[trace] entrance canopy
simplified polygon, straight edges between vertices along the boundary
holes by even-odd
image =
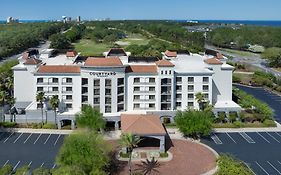
[[[143,136],[147,136],[154,135],[152,136],[162,135],[166,135],[166,133],[165,129],[164,129],[159,116],[155,115],[151,115],[133,114],[122,114],[121,117],[121,129],[123,133],[131,133],[137,135]]]

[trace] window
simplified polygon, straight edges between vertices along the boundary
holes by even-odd
[[[105,95],[111,95],[111,89],[106,88],[105,91]]]
[[[37,78],[37,83],[43,83],[43,78]]]
[[[172,73],[172,71],[170,69],[169,72],[170,76]]]
[[[88,93],[88,88],[86,87],[82,87],[82,94]]]
[[[194,94],[188,94],[188,99],[194,99]]]
[[[52,83],[58,83],[58,78],[52,78]]]
[[[188,85],[188,91],[194,91],[194,86],[192,85]]]
[[[86,96],[82,95],[82,101],[81,99],[82,103],[87,102],[88,102],[88,96]]]
[[[71,103],[67,103],[66,106],[66,108],[72,108],[72,104]]]
[[[72,100],[72,95],[66,95],[66,99],[68,100]]]
[[[117,101],[119,103],[124,102],[124,96],[118,96]]]
[[[181,107],[181,102],[176,102],[176,107]]]
[[[140,83],[140,78],[134,78],[134,83]]]
[[[106,79],[105,82],[105,86],[111,86],[111,80],[110,79]]]
[[[188,83],[194,83],[194,77],[188,77]]]
[[[94,89],[94,95],[100,95],[100,89]]]
[[[99,97],[95,97],[94,100],[94,104],[99,104],[100,102],[100,98]]]
[[[204,94],[204,98],[207,99],[209,98],[209,95],[208,94]]]
[[[177,91],[181,91],[182,90],[182,86],[177,85],[176,88]]]
[[[37,105],[37,109],[42,108],[43,108],[43,105],[39,103]]]
[[[155,104],[154,103],[150,103],[149,106],[149,108],[153,108],[154,109],[155,108]]]
[[[155,91],[155,87],[149,87],[149,91],[154,92]]]
[[[110,113],[111,111],[111,106],[105,106],[105,113]]]
[[[134,95],[134,100],[139,100],[140,99],[140,95]]]
[[[209,86],[207,85],[203,85],[203,91],[208,91],[209,90]]]
[[[138,104],[134,104],[134,109],[139,109],[140,108],[140,104],[136,103]]]
[[[66,87],[66,91],[69,92],[73,91],[72,90],[72,87]]]
[[[72,83],[72,78],[66,78],[66,83]]]
[[[179,99],[183,98],[182,97],[182,94],[176,94],[176,98]]]
[[[105,104],[111,104],[111,98],[109,97],[105,97]]]
[[[149,83],[155,83],[155,78],[149,78]]]
[[[120,94],[124,93],[124,87],[118,87],[118,94]]]
[[[52,87],[52,91],[54,92],[58,92],[58,87]]]
[[[118,86],[123,85],[124,85],[124,78],[118,78]]]
[[[140,91],[140,87],[134,87],[134,92],[136,92]]]
[[[161,75],[163,75],[163,73],[165,72],[161,71]]]
[[[186,106],[190,107],[194,107],[194,103],[192,102],[188,102],[188,105]]]
[[[204,83],[208,83],[209,81],[209,77],[203,77],[203,81]]]
[[[100,79],[94,79],[94,86],[100,86]]]
[[[37,92],[43,92],[43,87],[37,87]]]
[[[124,104],[118,104],[117,108],[117,112],[125,110],[124,109]]]
[[[165,75],[169,74],[168,73],[167,69],[165,72]]]
[[[82,78],[82,85],[88,85],[88,79],[86,78]]]
[[[149,95],[149,100],[154,100],[155,98],[155,96],[153,95]]]
[[[176,77],[176,81],[177,83],[181,83],[182,81],[182,77]]]

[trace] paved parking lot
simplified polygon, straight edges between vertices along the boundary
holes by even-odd
[[[262,175],[276,175],[281,174],[281,150],[280,152],[281,144],[281,132],[247,132],[229,133],[214,133],[208,138],[203,138],[202,142],[210,146],[220,153],[229,153],[242,160],[246,162],[246,163],[252,170],[255,174]]]
[[[53,134],[41,134],[13,132],[0,132],[0,167],[4,166],[4,165],[8,164],[12,165],[15,169],[20,167],[24,165],[30,165],[31,169],[37,168],[38,167],[55,168],[56,166],[55,162],[55,158],[59,150],[59,149],[63,142],[65,135]]]

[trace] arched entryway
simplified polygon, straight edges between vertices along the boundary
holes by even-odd
[[[139,148],[150,148],[159,149],[160,145],[160,139],[158,138],[143,136],[140,137],[141,140],[139,144],[138,145]]]

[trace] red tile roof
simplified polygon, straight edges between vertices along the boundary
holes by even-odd
[[[175,65],[169,61],[165,59],[163,59],[155,62],[158,67],[174,67]]]
[[[40,73],[80,73],[80,66],[64,65],[43,65],[41,66],[40,66],[37,72]]]
[[[87,60],[86,60],[84,65],[86,66],[103,67],[110,67],[119,66],[123,66],[122,62],[121,61],[118,57],[102,58],[88,57]]]
[[[217,59],[224,59],[224,58],[223,54],[219,53],[216,54]]]
[[[137,73],[157,73],[157,67],[154,65],[131,65],[126,68],[126,73],[132,73],[130,72]]]
[[[23,63],[26,65],[37,65],[41,63],[42,61],[34,58],[30,58],[28,59]]]
[[[160,117],[156,115],[147,115],[127,114],[121,114],[121,129],[123,133],[130,133],[138,135],[165,135],[166,133],[160,120]]]
[[[69,57],[74,57],[78,54],[77,53],[76,51],[70,51],[66,53],[66,56]]]
[[[29,53],[28,52],[24,52],[22,56],[22,59],[27,60],[29,57]]]
[[[165,51],[165,55],[168,57],[177,57],[177,52],[171,51],[167,51],[169,50]]]
[[[221,61],[216,58],[211,58],[209,59],[205,59],[204,62],[208,64],[214,65],[218,65],[223,64]]]

